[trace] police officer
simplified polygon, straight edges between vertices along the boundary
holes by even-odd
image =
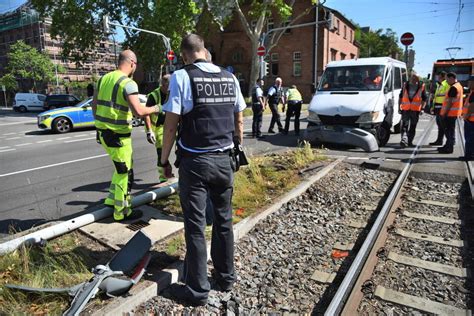
[[[276,122],[279,132],[283,132],[283,127],[280,119],[280,115],[278,112],[278,104],[280,103],[285,104],[284,100],[284,96],[282,90],[282,79],[279,77],[277,77],[273,86],[269,88],[267,96],[268,98],[268,102],[270,109],[272,113],[272,116],[269,128],[268,133],[276,133],[273,129]]]
[[[438,148],[438,152],[443,153],[452,153],[454,148],[455,140],[455,127],[458,116],[459,118],[462,114],[463,100],[463,88],[461,84],[456,80],[456,74],[452,72],[447,74],[447,81],[450,87],[443,102],[442,107],[440,111],[440,115],[442,119],[442,123],[444,127],[444,131],[446,138],[446,144],[442,147]]]
[[[469,84],[470,92],[465,101],[463,109],[464,128],[465,146],[465,154],[464,158],[467,160],[474,160],[474,75],[471,75],[469,79]]]
[[[295,135],[299,135],[300,120],[300,116],[302,104],[302,97],[296,86],[297,85],[292,85],[287,92],[287,104],[285,126],[283,134],[288,134],[291,116],[295,116],[294,126],[295,130]]]
[[[118,69],[105,75],[99,79],[92,106],[97,130],[97,138],[114,164],[115,169],[105,204],[114,208],[113,218],[117,221],[142,217],[138,210],[132,215],[130,191],[133,180],[132,151],[131,135],[133,115],[143,116],[159,112],[159,107],[148,108],[140,104],[137,84],[130,78],[136,70],[137,58],[131,50],[125,50],[120,54]]]
[[[399,106],[402,115],[401,126],[401,139],[400,146],[403,148],[407,146],[413,146],[413,140],[415,136],[417,123],[418,123],[419,116],[426,103],[427,96],[426,95],[424,83],[420,82],[418,75],[414,72],[411,73],[410,81],[405,83],[401,92],[400,91]]]
[[[444,129],[442,125],[441,118],[439,114],[447,92],[449,88],[449,86],[446,80],[446,72],[441,70],[438,75],[434,97],[432,109],[432,113],[436,115],[436,122],[438,129],[438,135],[436,141],[430,143],[429,145],[435,146],[439,146],[443,144],[444,133]]]
[[[265,98],[262,90],[264,83],[263,79],[258,79],[252,91],[252,109],[253,113],[252,130],[252,137],[263,138],[261,131],[263,115],[264,109],[265,111],[266,105]]]
[[[165,114],[161,110],[161,112],[157,114],[153,114],[149,116],[145,117],[145,126],[147,141],[151,144],[155,144],[157,156],[157,164],[158,178],[160,183],[168,181],[164,174],[164,169],[159,165],[161,156],[163,135],[163,126],[165,118]],[[146,107],[158,106],[161,108],[167,99],[168,93],[169,81],[170,75],[167,74],[162,77],[161,81],[161,85],[153,91],[147,96],[147,100]]]
[[[210,286],[207,275],[206,239],[204,234],[206,201],[208,193],[213,204],[214,218],[212,231],[211,254],[214,270],[213,276],[220,290],[230,290],[235,280],[231,201],[233,189],[233,173],[235,166],[230,154],[234,146],[233,139],[241,143],[243,135],[243,111],[246,105],[240,90],[238,80],[229,72],[207,62],[203,39],[199,35],[191,34],[183,38],[180,48],[186,66],[172,75],[170,81],[170,96],[163,109],[166,113],[162,155],[161,162],[167,176],[171,175],[171,166],[168,159],[174,141],[179,120],[181,119],[179,135],[177,140],[179,168],[179,194],[184,216],[186,250],[184,274],[184,285],[175,286],[171,293],[177,298],[193,305],[206,305]]]

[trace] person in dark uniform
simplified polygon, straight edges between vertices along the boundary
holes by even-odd
[[[263,113],[266,107],[265,99],[262,88],[263,90],[264,83],[263,79],[257,79],[256,85],[254,87],[252,93],[252,109],[253,113],[252,130],[252,137],[262,138],[263,137],[261,132]]]
[[[443,144],[444,134],[444,129],[442,125],[442,119],[440,113],[446,94],[449,88],[449,85],[446,80],[446,71],[442,71],[438,73],[438,79],[436,83],[436,89],[434,94],[433,105],[431,111],[436,117],[436,122],[438,129],[438,134],[437,139],[433,142],[428,144],[434,146],[439,146]]]
[[[179,120],[181,120],[177,141],[177,166],[179,166],[179,194],[184,216],[186,251],[183,280],[185,284],[173,287],[172,295],[178,299],[193,305],[206,305],[210,287],[207,274],[207,264],[206,241],[204,233],[206,221],[205,216],[206,204],[208,193],[212,202],[214,214],[211,247],[211,256],[214,267],[213,277],[220,290],[226,291],[231,289],[235,281],[234,258],[234,245],[232,225],[232,210],[231,205],[235,164],[231,154],[235,141],[242,142],[243,134],[243,111],[246,105],[237,80],[234,75],[206,61],[206,52],[203,39],[194,33],[183,37],[180,48],[186,66],[172,75],[170,82],[170,92],[168,101],[162,109],[166,112],[161,163],[165,170],[165,176],[170,177],[172,168],[168,160],[175,139]]]
[[[268,102],[270,109],[272,113],[272,116],[269,128],[268,133],[276,133],[273,129],[276,122],[279,132],[283,132],[284,130],[280,119],[280,115],[278,112],[278,107],[279,103],[285,104],[284,97],[282,90],[282,79],[278,77],[275,80],[275,84],[269,88],[267,96],[268,98]]]

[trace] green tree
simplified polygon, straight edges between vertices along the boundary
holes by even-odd
[[[141,28],[162,33],[171,39],[172,47],[177,47],[183,36],[194,30],[196,17],[200,10],[197,3],[191,0],[156,0],[152,1],[138,0],[118,0],[114,1],[92,0],[85,1],[81,0],[69,0],[65,1],[53,0],[31,0],[34,7],[43,16],[50,16],[52,19],[51,36],[59,36],[63,42],[62,53],[65,57],[70,57],[79,62],[88,58],[90,53],[104,36],[102,20],[105,15],[109,16],[111,21],[116,21],[123,25]],[[162,40],[155,35],[141,33],[124,29],[125,35],[125,41],[123,46],[135,50],[140,60],[145,69],[158,71],[165,61],[165,50]]]
[[[0,78],[0,85],[6,86],[5,87],[7,91],[14,90],[18,89],[18,84],[16,79],[14,75],[10,73],[9,73]]]
[[[360,36],[358,39],[360,46],[360,57],[381,57],[388,56],[399,59],[403,59],[403,52],[401,48],[397,45],[398,38],[395,32],[389,28],[383,34],[383,29],[379,29],[374,31],[370,30],[366,32],[360,32]]]
[[[33,86],[36,90],[38,82],[47,83],[51,81],[54,77],[54,65],[46,54],[38,52],[36,49],[26,44],[22,41],[17,41],[15,44],[11,45],[9,53],[7,54],[8,60],[7,70],[10,75],[17,79],[28,79],[33,81]]]
[[[233,0],[232,2],[235,11],[243,27],[245,32],[251,43],[251,52],[256,52],[261,40],[261,37],[267,24],[268,18],[272,17],[276,21],[280,21],[280,25],[276,25],[276,27],[285,27],[282,30],[269,33],[265,40],[265,44],[268,52],[277,45],[281,37],[289,26],[297,24],[298,20],[310,12],[313,7],[307,7],[309,8],[298,15],[292,18],[292,9],[296,0],[289,1],[279,0],[261,0],[243,1]],[[252,53],[251,68],[249,83],[249,93],[251,93],[252,88],[259,76],[259,58],[256,53]],[[240,5],[248,5],[248,9],[245,13]],[[312,0],[311,3],[316,4],[317,0]]]

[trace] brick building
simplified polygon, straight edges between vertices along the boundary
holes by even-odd
[[[99,77],[108,72],[115,69],[115,53],[119,53],[119,47],[107,40],[100,41],[95,50],[91,52],[89,59],[80,63],[77,63],[69,59],[62,58],[61,53],[61,40],[52,38],[50,32],[52,20],[48,18],[42,20],[36,11],[32,9],[29,2],[12,11],[7,12],[0,15],[0,76],[5,75],[5,69],[8,64],[8,60],[7,56],[10,46],[19,40],[23,40],[27,44],[38,49],[41,53],[45,51],[54,64],[60,65],[64,68],[65,72],[61,73],[57,73],[57,81],[59,84],[59,90],[55,81],[49,85],[48,90],[57,90],[64,91],[64,87],[61,83],[87,81],[95,76]],[[30,88],[26,82],[23,89]]]
[[[327,7],[319,7],[319,21],[324,20],[331,11],[334,15],[333,23],[334,28],[330,31],[327,24],[319,24],[318,28],[314,25],[299,28],[289,29],[282,35],[277,46],[270,51],[265,58],[269,63],[269,75],[265,80],[267,86],[271,85],[276,77],[282,77],[284,86],[295,84],[303,95],[305,102],[309,102],[313,91],[314,83],[316,78],[315,69],[317,70],[317,77],[321,76],[325,66],[329,61],[358,58],[359,49],[355,39],[355,32],[356,26],[339,12]],[[207,48],[212,54],[214,63],[225,67],[230,66],[234,69],[234,73],[240,81],[244,95],[248,95],[248,91],[250,72],[251,56],[257,52],[251,51],[251,44],[238,17],[235,13],[230,22],[221,33],[217,28],[205,31],[197,30],[204,35]],[[316,8],[312,7],[311,0],[297,0],[293,7],[293,16],[297,16],[309,8],[311,8],[308,14],[299,19],[295,24],[302,24],[316,21]],[[281,21],[269,17],[265,31],[282,26]],[[316,34],[318,30],[318,45],[315,45]],[[248,8],[242,7],[243,12],[247,12]],[[317,63],[315,62],[317,49]]]

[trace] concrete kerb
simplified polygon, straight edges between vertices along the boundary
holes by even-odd
[[[91,314],[95,316],[110,315],[121,315],[130,313],[139,305],[159,294],[159,292],[174,283],[177,283],[182,275],[183,269],[183,261],[176,261],[158,274],[151,280],[147,280],[145,284],[135,286],[141,289],[140,294],[119,298],[118,304],[112,303],[106,305]],[[247,234],[257,223],[278,210],[286,203],[304,193],[308,188],[335,168],[338,164],[344,160],[344,157],[341,157],[336,160],[325,167],[316,174],[305,180],[292,190],[278,200],[264,211],[252,216],[245,218],[234,226],[234,238],[236,242]],[[210,244],[208,243],[207,247],[208,259],[210,256]]]

